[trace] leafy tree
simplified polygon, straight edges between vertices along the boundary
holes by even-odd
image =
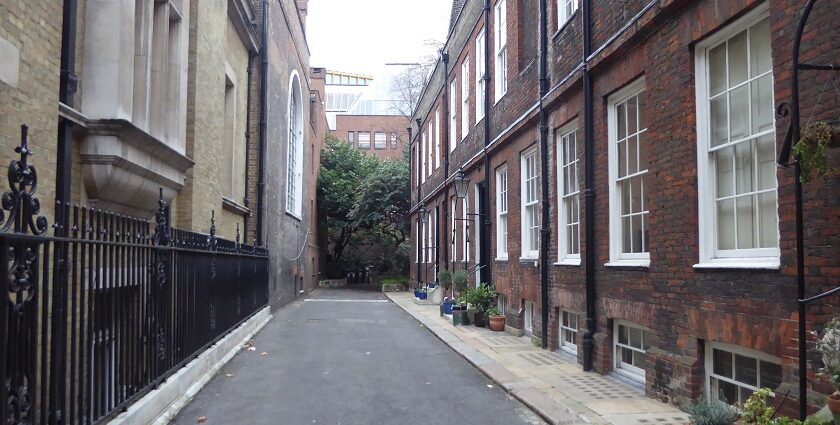
[[[334,137],[328,137],[322,156],[322,166],[318,183],[319,213],[327,231],[333,270],[359,268],[372,262],[378,272],[407,271],[410,252],[410,247],[407,241],[410,231],[408,220],[409,198],[409,168],[404,158],[381,161],[358,150],[348,143]],[[383,253],[373,261],[369,256],[373,248]]]

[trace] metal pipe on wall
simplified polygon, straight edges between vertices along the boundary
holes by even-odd
[[[449,178],[449,133],[449,109],[448,88],[449,84],[448,77],[449,52],[441,52],[442,61],[444,65],[443,70],[443,106],[444,112],[443,116],[444,126],[444,189],[443,215],[444,221],[448,230],[449,216],[448,206],[449,202],[449,186],[445,183]],[[444,263],[444,269],[448,269],[449,261],[449,250],[448,231],[443,235]],[[438,230],[440,228],[439,223],[435,222]],[[439,264],[438,257],[435,264]]]
[[[541,179],[541,198],[540,255],[541,322],[541,344],[544,349],[548,347],[548,340],[549,294],[548,287],[550,264],[549,258],[550,226],[549,190],[548,121],[547,111],[544,107],[543,100],[549,89],[547,73],[547,0],[540,0],[539,6],[539,132]]]
[[[261,43],[262,55],[260,83],[260,106],[259,149],[257,209],[256,246],[263,246],[263,220],[265,181],[265,172],[264,168],[266,152],[267,112],[267,84],[268,62],[268,50],[267,46],[268,36],[268,16],[269,0],[262,0],[262,28]]]
[[[584,63],[583,70],[584,116],[584,161],[585,177],[584,181],[585,221],[585,231],[586,243],[585,260],[586,328],[583,337],[583,371],[593,370],[594,336],[597,324],[595,314],[596,301],[595,282],[595,227],[594,150],[594,122],[592,83],[588,62],[591,51],[591,7],[590,0],[582,0],[583,50]]]
[[[487,283],[492,283],[492,262],[490,252],[491,228],[492,224],[490,216],[490,189],[491,169],[490,155],[485,153],[484,158],[485,200],[482,212],[484,215],[482,234],[483,245],[481,249],[485,259],[484,269],[480,269],[485,273],[485,279],[482,279]],[[484,74],[482,77],[484,84],[484,97],[483,101],[484,119],[484,142],[485,150],[491,143],[490,133],[489,100],[489,70],[490,56],[488,47],[489,43],[489,33],[488,28],[490,5],[489,0],[484,0],[483,10],[484,24]]]
[[[250,198],[249,200],[249,188],[250,180],[248,170],[250,150],[251,150],[251,107],[252,95],[251,97],[253,69],[253,59],[256,54],[249,54],[247,69],[246,117],[245,122],[245,143],[244,168],[245,172],[244,183],[244,192],[243,205],[249,209]],[[244,216],[243,228],[244,240],[247,244],[247,239],[250,217],[250,212]]]

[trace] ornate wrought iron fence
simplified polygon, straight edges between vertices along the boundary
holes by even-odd
[[[90,208],[57,204],[52,236],[46,218],[39,215],[40,205],[35,195],[38,180],[35,168],[30,164],[25,125],[19,148],[20,159],[10,164],[8,174],[10,190],[3,195],[0,213],[0,293],[5,296],[0,305],[0,418],[9,424],[88,424],[108,420],[130,405],[268,303],[268,254],[265,249],[240,243],[215,237],[215,217],[211,216],[209,234],[170,228],[167,203],[160,199],[154,227],[147,221]]]

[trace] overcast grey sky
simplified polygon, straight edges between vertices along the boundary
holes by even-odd
[[[387,62],[416,62],[418,57],[429,52],[429,48],[424,45],[425,40],[432,39],[444,41],[447,33],[452,0],[423,0],[419,2],[407,0],[310,0],[307,22],[307,39],[312,55],[310,62],[312,66],[357,73],[373,74]]]

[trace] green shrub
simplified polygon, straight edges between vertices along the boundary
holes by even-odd
[[[392,277],[388,278],[384,278],[380,281],[382,286],[387,285],[405,285],[409,282],[407,277]]]
[[[768,399],[771,393],[770,388],[762,388],[751,395],[742,407],[742,414],[741,418],[744,425],[817,425],[830,424],[830,422],[824,422],[819,420],[808,418],[803,422],[797,419],[793,419],[786,417],[775,417],[776,410],[772,405],[768,405]]]
[[[738,409],[722,401],[716,400],[708,400],[702,397],[699,401],[686,407],[686,411],[690,416],[691,423],[695,425],[730,425],[735,423],[739,417]]]

